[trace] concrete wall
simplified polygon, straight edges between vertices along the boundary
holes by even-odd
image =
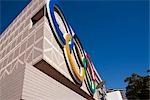
[[[71,100],[85,100],[85,98],[73,91],[67,87],[63,85],[57,81],[47,75],[36,68],[32,66],[29,64],[27,64],[25,71],[24,83],[23,88],[22,99],[29,100],[65,100],[71,98]]]
[[[6,69],[11,69],[11,73],[12,71],[14,66],[12,66],[15,61],[20,64],[22,64],[18,66],[25,66],[24,62],[32,63],[28,60],[28,55],[25,55],[29,53],[29,48],[31,48],[31,46],[39,44],[35,41],[38,41],[40,37],[41,39],[42,34],[37,34],[37,36],[36,36],[32,34],[36,34],[35,29],[39,27],[35,26],[40,24],[33,25],[32,27],[31,19],[34,14],[43,6],[45,2],[43,0],[39,1],[37,0],[33,0],[33,1],[29,3],[29,4],[17,17],[9,26],[3,33],[0,37],[0,80],[9,74],[10,74],[9,70]],[[43,23],[39,22],[37,22],[41,24]],[[25,59],[25,61],[21,61],[24,60]],[[43,21],[42,19],[41,21]],[[25,58],[23,58],[24,56]]]
[[[35,30],[40,27],[34,26],[32,26],[31,19],[31,17],[46,3],[42,0],[33,0],[30,4],[25,7],[25,8],[16,18],[2,34],[0,37],[0,100],[18,100],[22,98],[23,83],[24,79],[24,75],[26,63],[34,63],[36,62],[31,62],[30,59],[37,59],[33,61],[39,61],[37,60],[42,59],[42,44],[40,44],[42,39],[41,34],[37,34]],[[41,26],[38,24],[42,24],[43,20],[40,21],[36,24],[39,26]],[[32,48],[35,47],[34,49]],[[36,33],[36,37],[35,35]],[[40,47],[40,51],[39,49]]]
[[[25,71],[23,67],[18,67],[16,70],[16,67],[11,75],[7,75],[6,77],[1,80],[0,81],[0,100],[18,100],[22,98],[21,96],[22,96],[23,81],[24,77],[24,71]]]

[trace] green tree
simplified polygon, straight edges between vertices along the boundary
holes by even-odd
[[[128,84],[126,88],[126,95],[128,99],[129,100],[134,100],[132,99],[139,100],[143,100],[141,99],[148,100],[149,100],[150,86],[150,78],[149,74],[148,76],[141,76],[137,74],[133,73],[130,77],[127,77],[124,81]]]

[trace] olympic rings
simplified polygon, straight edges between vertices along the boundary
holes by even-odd
[[[46,6],[47,7],[48,19],[50,21],[50,25],[52,25],[52,29],[54,30],[54,34],[59,42],[63,48],[64,54],[65,57],[70,71],[72,76],[76,83],[80,84],[80,86],[85,79],[85,81],[86,85],[90,93],[91,94],[93,95],[95,93],[96,89],[96,77],[93,67],[94,69],[94,66],[87,53],[85,52],[79,39],[75,33],[72,28],[67,22],[60,8],[57,4],[56,0],[49,0],[49,1]]]

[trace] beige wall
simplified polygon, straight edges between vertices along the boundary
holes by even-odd
[[[17,100],[21,99],[22,93],[23,84],[24,74],[25,69],[22,67],[18,67],[17,70],[15,69],[12,74],[5,77],[4,79],[0,80],[0,100]]]
[[[18,66],[24,66],[24,62],[30,62],[29,59],[28,55],[27,55],[29,51],[29,48],[33,47],[34,45],[38,45],[37,41],[41,38],[42,34],[35,36],[36,32],[35,30],[40,27],[36,27],[41,25],[38,24],[42,24],[42,23],[44,19],[42,20],[32,27],[31,20],[32,16],[42,7],[43,7],[44,4],[43,0],[39,1],[37,0],[33,0],[33,2],[30,2],[30,3],[17,17],[9,26],[3,33],[0,37],[0,79],[4,78],[6,76],[10,73],[13,72],[13,68],[16,60],[18,64],[22,64]],[[12,70],[9,72],[8,68]],[[37,2],[34,2],[35,1]],[[24,57],[26,58],[23,58]],[[26,61],[23,61],[24,60]]]
[[[3,33],[0,37],[0,100],[18,100],[22,98],[23,83],[24,79],[24,75],[25,67],[26,63],[36,63],[31,61],[30,59],[36,59],[33,61],[39,61],[37,60],[42,59],[42,34],[37,34],[36,29],[38,32],[37,28],[40,28],[41,25],[44,20],[44,19],[40,21],[34,26],[32,27],[31,21],[31,17],[40,9],[42,8],[45,3],[43,0],[34,0],[26,7],[25,8],[16,18]],[[34,47],[36,48],[33,49],[33,46]]]
[[[36,68],[32,66],[29,64],[28,63],[25,70],[24,83],[23,88],[22,99],[29,100],[66,100],[70,98],[72,99],[70,100],[85,100],[85,98],[73,91],[68,88],[52,78],[48,76]]]

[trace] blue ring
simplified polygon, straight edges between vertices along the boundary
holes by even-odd
[[[54,9],[55,4],[57,4],[57,0],[51,0],[49,4],[50,12],[52,14],[50,14],[55,28],[57,33],[65,46],[66,42],[63,36],[63,33],[60,31],[59,26],[57,23],[56,18],[55,20]]]
[[[58,5],[57,0],[51,0],[49,4],[50,11],[51,15],[50,13],[54,26],[56,31],[61,40],[64,45],[66,44],[66,41],[63,35],[63,34],[59,28],[59,24],[58,26],[54,13],[54,7],[57,3]],[[67,25],[69,30],[68,30],[72,37],[71,40],[71,44],[69,44],[70,50],[72,51],[74,46],[73,37],[72,35],[71,26],[70,27],[65,19],[66,25]],[[62,12],[62,11],[61,10],[61,12]]]

